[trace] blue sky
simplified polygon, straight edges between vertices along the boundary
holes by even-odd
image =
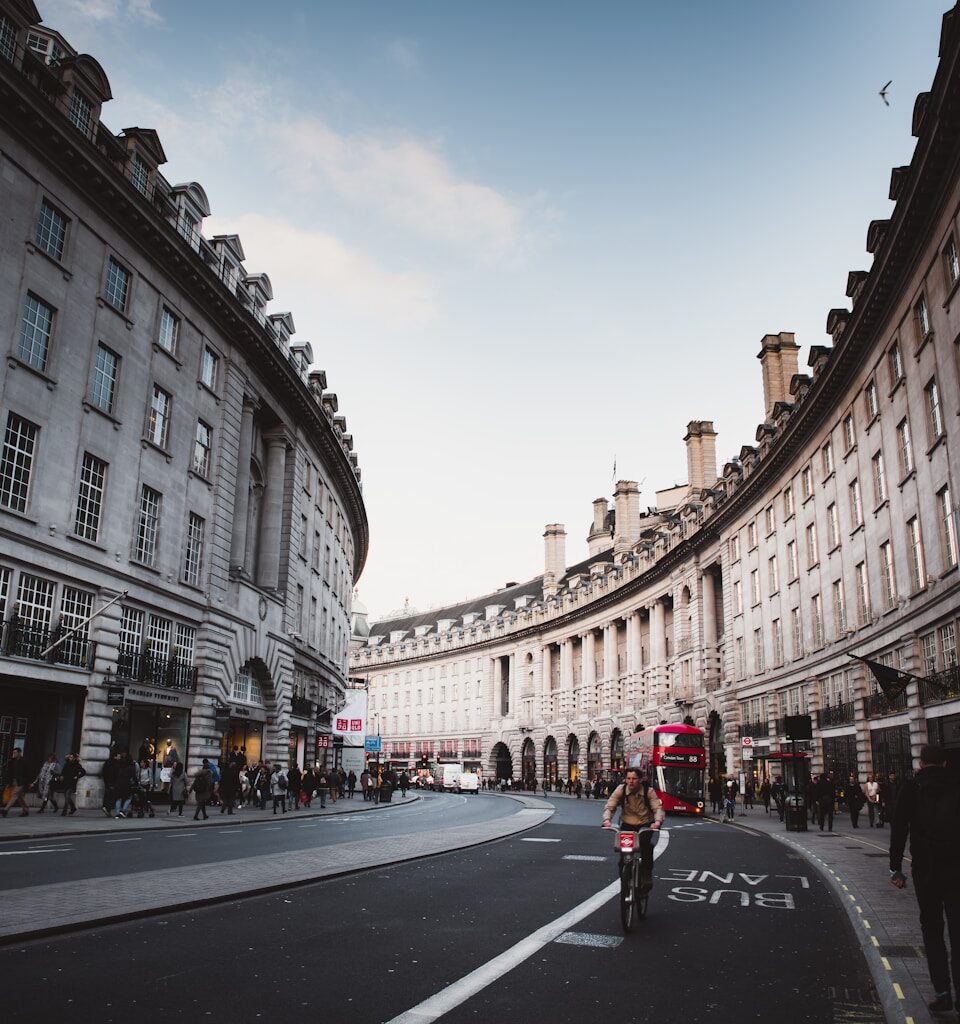
[[[260,3],[164,0],[40,0],[44,21],[102,62],[114,91],[102,117],[114,132],[133,125],[158,129],[168,158],[167,178],[202,183],[214,211],[204,230],[240,234],[250,272],[267,271],[275,289],[274,311],[292,311],[299,341],[309,341],[356,439],[371,529],[371,549],[358,594],[376,617],[409,602],[423,609],[481,594],[542,572],[542,531],[546,522],[566,523],[568,562],[585,558],[592,499],[612,494],[612,475],[642,481],[641,503],[687,475],[683,437],[689,419],[714,420],[721,463],[752,442],[764,409],[757,352],[762,335],[792,329],[803,349],[823,342],[827,310],[844,305],[847,271],[870,268],[864,240],[870,220],[890,216],[889,169],[910,161],[913,100],[934,78],[944,0],[764,2],[291,2]],[[890,78],[889,108],[877,95]]]

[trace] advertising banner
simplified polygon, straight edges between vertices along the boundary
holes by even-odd
[[[367,690],[346,689],[345,694],[346,700],[343,708],[332,716],[332,734],[341,736],[344,745],[363,747],[366,733],[367,707]]]

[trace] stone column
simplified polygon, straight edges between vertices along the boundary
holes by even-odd
[[[604,705],[607,710],[612,710],[613,696],[616,692],[615,681],[618,675],[617,654],[617,631],[615,623],[606,623],[603,628],[603,657],[604,663],[603,668],[604,690]]]
[[[650,609],[651,675],[651,690],[650,697],[655,701],[660,699],[666,671],[666,665],[667,657],[666,653],[665,608],[662,600],[656,600]]]
[[[252,451],[254,405],[252,401],[245,397],[243,403],[236,473],[236,486],[234,512],[231,541],[230,564],[232,570],[241,570],[245,562],[247,521],[249,510],[250,466]]]
[[[519,709],[517,705],[518,695],[519,690],[516,675],[516,657],[515,653],[511,653],[508,657],[508,687],[509,715],[512,719],[517,720],[519,716]]]
[[[582,678],[583,686],[590,697],[595,693],[596,676],[595,653],[595,633],[591,630],[583,635],[581,644]]]
[[[702,634],[702,657],[704,689],[711,689],[719,677],[719,660],[717,646],[716,607],[716,596],[715,577],[709,571],[702,574],[701,624]]]
[[[267,438],[267,461],[260,549],[257,570],[257,583],[266,589],[277,589],[279,582],[279,570],[287,439],[281,434]]]

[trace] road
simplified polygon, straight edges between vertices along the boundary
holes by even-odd
[[[96,929],[55,940],[38,940],[0,949],[0,971],[6,983],[4,1017],[11,1021],[94,1020],[107,1024],[146,1016],[165,1020],[246,1022],[285,1020],[406,1024],[525,1021],[558,1024],[599,1020],[682,1020],[686,1023],[774,1019],[780,1024],[883,1021],[857,939],[827,886],[805,859],[777,842],[732,826],[673,820],[658,853],[649,915],[632,936],[621,935],[614,884],[616,859],[610,834],[599,829],[599,803],[557,800],[557,815],[538,829],[470,850],[373,870],[278,893]],[[374,815],[376,828],[393,833],[403,815]],[[506,801],[483,796],[465,811]]]

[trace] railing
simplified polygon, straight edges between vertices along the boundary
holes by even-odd
[[[314,711],[314,703],[304,696],[293,695],[291,709],[293,715],[306,718],[312,718]]]
[[[907,699],[906,690],[894,699],[890,700],[880,692],[863,698],[864,710],[866,718],[874,718],[907,710]]]
[[[954,666],[946,670],[931,675],[920,681],[919,688],[921,704],[932,703],[960,696],[960,667]]]
[[[817,713],[818,725],[821,729],[855,722],[855,706],[853,702],[844,702],[833,706],[820,709]]]
[[[178,658],[160,658],[147,651],[133,651],[121,648],[118,654],[116,679],[135,681],[161,688],[189,692],[197,692],[197,668]]]
[[[769,724],[766,722],[750,722],[739,725],[739,737],[765,738],[769,736]]]
[[[68,631],[58,628],[51,630],[39,629],[24,623],[14,615],[4,626],[2,653],[8,656],[92,669],[96,650],[96,642],[80,636],[72,636],[61,642],[46,654],[41,654]]]

